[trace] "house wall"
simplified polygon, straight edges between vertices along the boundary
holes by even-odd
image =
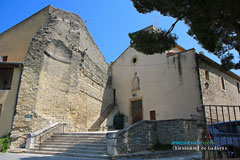
[[[0,35],[0,56],[8,56],[8,61],[13,62],[23,62],[27,52],[29,45],[29,44],[36,33],[39,29],[40,28],[46,23],[48,15],[48,7],[46,7],[46,8],[25,20],[13,27],[9,29]]]
[[[11,127],[14,110],[16,98],[17,91],[19,79],[20,69],[16,67],[14,70],[12,79],[11,88],[10,90],[0,90],[0,103],[2,106],[2,110],[0,116],[0,137],[5,136],[9,133]]]
[[[41,28],[31,42],[26,56],[24,62],[24,71],[22,75],[22,79],[17,106],[17,113],[14,120],[11,136],[12,141],[11,148],[25,147],[26,134],[34,132],[43,128],[54,122],[66,122],[65,132],[72,132],[87,131],[108,105],[113,102],[112,91],[109,67],[100,51],[97,47],[80,17],[72,13],[51,7],[49,8],[49,19],[45,26]],[[25,115],[31,115],[33,118],[26,118]]]
[[[227,71],[222,71],[218,65],[214,63],[209,63],[205,61],[200,58],[199,65],[199,69],[201,85],[202,90],[203,104],[206,105],[211,105],[230,106],[240,106],[240,93],[238,92],[237,83],[240,84],[240,78],[237,76],[232,77],[234,76],[229,75]],[[229,120],[229,114],[230,116],[230,120],[235,120],[235,116],[236,115],[236,119],[240,120],[240,112],[239,107],[230,107],[228,112],[228,107],[223,107],[223,110],[220,106],[216,109],[214,106],[212,107],[206,107],[206,118],[212,118],[213,121],[219,120],[222,121],[224,116],[226,122],[227,121]],[[205,71],[208,71],[209,75],[209,80],[206,79],[206,75]],[[225,79],[224,80],[224,84],[225,88],[224,90],[222,86],[222,82],[221,78]],[[211,117],[210,116],[210,109],[211,111]],[[234,111],[235,109],[235,114],[234,116]],[[208,88],[207,86],[208,83]]]
[[[118,109],[128,117],[128,121],[125,122],[125,126],[132,124],[131,107],[130,108],[131,101],[141,99],[143,108],[143,120],[150,120],[150,110],[156,110],[156,119],[160,120],[182,118],[191,118],[190,115],[199,115],[196,111],[196,107],[201,104],[199,86],[198,76],[196,68],[195,54],[194,50],[189,50],[170,56],[166,56],[166,54],[157,54],[148,56],[138,52],[132,48],[129,47],[112,65],[113,82],[113,86],[116,90],[116,97]],[[132,92],[131,89],[132,88],[131,84],[135,71],[140,79],[140,90]],[[132,58],[134,57],[138,58],[136,64],[132,64]],[[171,52],[180,52],[180,49],[174,48]]]
[[[204,105],[214,105],[212,104],[219,105],[240,105],[240,94],[237,87],[237,81],[240,85],[240,80],[232,77],[226,73],[215,67],[203,61],[201,61],[199,66],[200,70],[201,88],[202,88],[203,102]],[[209,80],[207,80],[205,75],[205,71],[209,71]],[[222,88],[221,76],[222,78],[223,76],[225,87],[225,89]],[[206,83],[210,84],[209,85],[208,89],[205,85],[205,82]]]

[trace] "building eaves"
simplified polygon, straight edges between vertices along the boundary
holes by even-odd
[[[0,62],[0,64],[6,64],[19,65],[23,65],[23,63],[21,62]]]
[[[197,54],[197,55],[199,58],[199,60],[205,62],[210,65],[220,70],[230,76],[238,80],[239,81],[240,81],[240,77],[236,74],[231,71],[227,71],[222,69],[220,64],[217,63],[204,55],[201,54]]]
[[[23,63],[17,62],[0,62],[0,68],[6,68],[19,67],[21,68],[23,65]]]

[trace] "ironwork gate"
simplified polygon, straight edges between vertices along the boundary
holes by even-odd
[[[208,142],[209,143],[204,143],[205,147],[203,147],[207,150],[203,150],[203,155],[205,158],[203,159],[219,159],[240,158],[240,106],[215,105],[203,105],[202,108],[204,120],[205,128],[203,139],[204,142]]]

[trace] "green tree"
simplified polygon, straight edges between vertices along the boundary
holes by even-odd
[[[162,32],[156,31],[149,32],[145,31],[139,31],[134,33],[130,33],[129,36],[131,40],[131,46],[137,50],[146,54],[161,53],[173,47],[177,39],[176,35],[172,34],[171,32],[175,26],[178,21],[182,20],[190,27],[187,33],[200,43],[203,48],[212,53],[221,59],[222,65],[225,69],[240,69],[240,60],[237,64],[233,62],[234,56],[232,52],[234,50],[236,50],[240,56],[240,0],[131,0],[138,12],[145,14],[153,11],[157,11],[161,14],[165,16],[169,16],[177,19],[176,20],[168,31],[164,30]]]

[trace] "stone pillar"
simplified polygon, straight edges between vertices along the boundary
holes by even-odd
[[[34,147],[34,140],[35,140],[34,136],[30,135],[32,134],[27,134],[26,147],[24,148],[29,149],[35,148]]]
[[[117,151],[117,144],[116,133],[107,133],[106,137],[107,139],[107,151],[109,155],[113,156],[118,154]]]

